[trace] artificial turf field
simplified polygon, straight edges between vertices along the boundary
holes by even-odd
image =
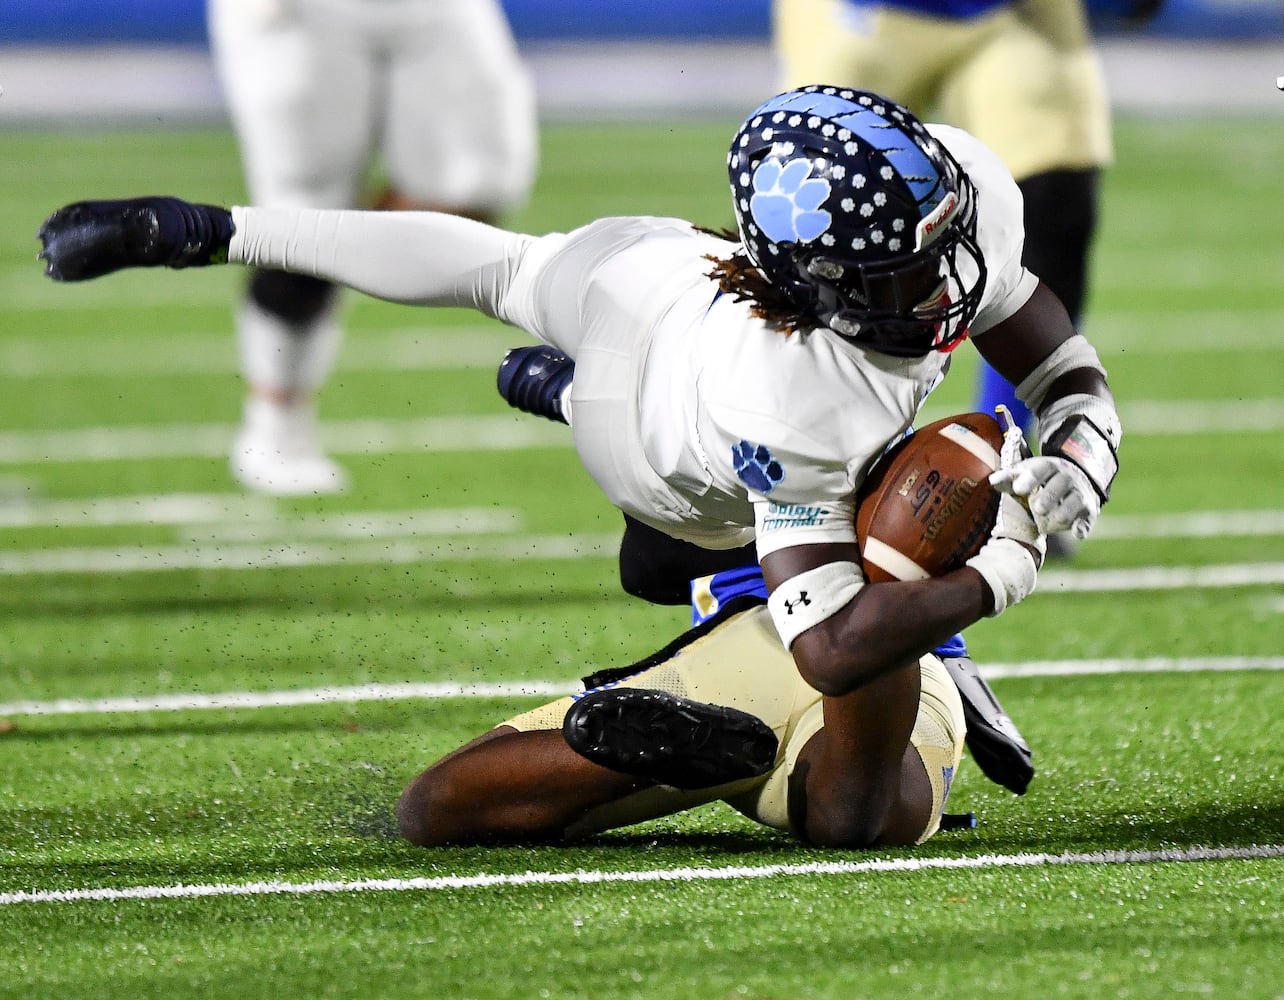
[[[1284,713],[1284,398],[1284,260],[1278,228],[1284,127],[1280,120],[1122,120],[1117,165],[1107,178],[1088,330],[1105,357],[1125,422],[1123,470],[1097,535],[1018,609],[968,632],[973,652],[1036,750],[1037,778],[1025,797],[1012,797],[965,764],[950,809],[976,811],[977,829],[941,834],[916,850],[807,850],[719,805],[565,847],[416,850],[396,840],[390,811],[402,787],[433,759],[517,711],[568,690],[587,668],[630,661],[664,644],[685,625],[684,613],[626,599],[614,578],[619,521],[579,469],[564,428],[510,414],[494,392],[494,365],[523,335],[471,316],[349,300],[349,340],[322,402],[328,439],[354,480],[342,498],[281,502],[246,496],[230,483],[225,458],[240,410],[230,307],[244,276],[234,270],[126,274],[75,287],[41,278],[33,232],[49,210],[77,198],[169,193],[217,203],[244,199],[233,142],[219,129],[4,133],[0,188],[0,997],[710,998],[1283,996],[1284,772],[1276,725]],[[715,227],[728,222],[721,157],[734,122],[546,127],[539,187],[513,225],[540,233],[616,213],[678,214]],[[963,349],[929,416],[970,409],[971,352]]]

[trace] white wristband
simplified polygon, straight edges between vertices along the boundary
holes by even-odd
[[[769,597],[768,607],[779,635],[786,648],[790,647],[798,635],[832,616],[848,604],[865,585],[865,580],[858,565],[853,562],[832,562],[792,577],[779,586]]]
[[[993,538],[984,545],[978,554],[967,561],[966,565],[979,573],[991,590],[994,607],[986,617],[996,617],[1031,594],[1036,587],[1038,567],[1034,558],[1023,544],[1011,537]]]
[[[1071,370],[1086,369],[1096,371],[1104,377],[1106,372],[1095,349],[1082,335],[1076,334],[1063,342],[1028,375],[1015,389],[1017,397],[1032,411],[1039,412],[1048,390],[1057,379]]]

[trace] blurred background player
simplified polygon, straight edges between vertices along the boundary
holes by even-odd
[[[531,191],[537,161],[537,126],[534,90],[500,5],[493,0],[209,0],[210,41],[239,145],[251,202],[261,206],[343,208],[367,203],[383,209],[429,209],[490,221],[521,204]],[[345,472],[323,452],[318,433],[316,395],[333,367],[341,339],[336,288],[315,278],[262,269],[252,272],[237,318],[241,368],[247,384],[243,423],[230,455],[233,476],[249,489],[276,495],[310,495],[340,491],[346,484]]]
[[[889,94],[918,113],[965,128],[997,152],[1018,183],[1024,198],[1025,243],[1022,263],[1046,283],[1063,302],[1075,326],[1080,326],[1089,276],[1090,254],[1097,221],[1099,175],[1113,157],[1109,100],[1082,0],[893,0],[773,0],[773,42],[788,87],[818,78]],[[974,410],[989,412],[1005,404],[1033,441],[1032,416],[1011,385],[981,359]],[[1163,0],[1102,0],[1111,15],[1135,24],[1156,14]],[[1070,534],[1049,537],[1049,556],[1068,556],[1074,543]]]

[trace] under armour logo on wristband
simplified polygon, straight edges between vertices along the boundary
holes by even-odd
[[[799,592],[799,598],[792,600],[786,600],[784,603],[787,615],[792,615],[795,607],[809,605],[811,604],[807,591],[804,590]]]

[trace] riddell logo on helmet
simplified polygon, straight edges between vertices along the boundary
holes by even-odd
[[[946,229],[956,213],[960,205],[959,197],[952,191],[930,214],[919,222],[916,228],[916,240],[915,251],[921,250],[929,245]]]

